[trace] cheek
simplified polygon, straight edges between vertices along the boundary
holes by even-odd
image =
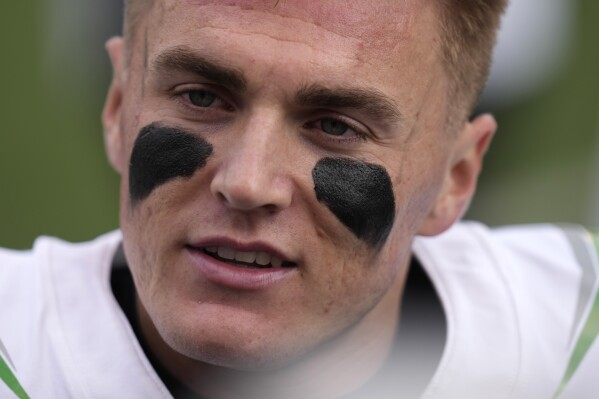
[[[326,205],[335,216],[358,238],[375,248],[380,248],[385,242],[392,228],[395,217],[395,204],[393,188],[389,174],[382,166],[366,163],[344,158],[323,158],[317,163],[312,173],[317,200]]]
[[[190,178],[199,169],[205,166],[208,159],[213,153],[212,145],[200,137],[177,128],[164,126],[158,123],[153,123],[141,129],[141,130],[134,144],[129,167],[129,195],[133,206],[148,197],[155,188],[175,178]]]

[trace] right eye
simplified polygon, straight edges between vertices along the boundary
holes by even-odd
[[[208,91],[202,90],[191,90],[182,94],[189,102],[192,106],[203,108],[207,108],[213,106],[222,106],[226,104],[221,100],[213,93]]]
[[[183,117],[192,120],[207,122],[214,121],[222,121],[222,118],[230,118],[236,109],[236,108],[231,96],[223,89],[215,85],[196,83],[180,84],[168,91],[169,100],[173,100],[172,106],[174,106]]]
[[[341,121],[334,119],[328,118],[324,118],[319,121],[320,127],[322,131],[330,135],[335,136],[342,136],[346,134],[351,129],[349,125]]]

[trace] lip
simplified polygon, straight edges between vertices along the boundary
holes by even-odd
[[[235,242],[229,239],[210,239],[195,243],[186,245],[185,248],[197,270],[208,280],[212,283],[230,288],[242,290],[262,290],[281,283],[297,272],[297,267],[261,268],[244,268],[233,266],[214,258],[203,251],[205,247],[227,246],[237,251],[261,251],[266,252],[281,259],[285,262],[289,262],[290,258],[271,246],[263,243],[243,243]]]
[[[223,237],[217,237],[194,242],[189,244],[190,247],[199,248],[224,246],[232,248],[236,251],[249,252],[253,251],[257,252],[261,251],[266,252],[286,262],[291,262],[295,263],[291,257],[287,255],[281,250],[278,249],[273,246],[263,242],[250,242],[246,243]]]

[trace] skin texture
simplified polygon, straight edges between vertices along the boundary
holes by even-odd
[[[447,80],[439,54],[435,2],[426,0],[384,1],[372,5],[361,1],[291,2],[244,1],[211,2],[163,0],[144,16],[134,41],[128,44],[132,58],[125,60],[125,43],[118,37],[106,44],[115,70],[103,115],[107,153],[112,164],[121,175],[121,224],[126,254],[137,289],[141,328],[152,350],[175,377],[205,396],[222,398],[309,397],[338,397],[363,385],[381,366],[393,340],[404,281],[415,234],[434,235],[446,230],[463,212],[474,191],[483,156],[496,125],[488,115],[464,124],[457,134],[447,135]],[[395,214],[388,236],[378,247],[358,237],[315,193],[312,172],[320,159],[341,158],[386,169],[394,194]],[[169,179],[131,209],[129,163],[139,130],[157,121],[208,141],[214,150],[205,166],[187,179]],[[283,280],[261,289],[245,290],[217,284],[198,271],[196,258],[189,253],[189,246],[207,243],[269,248],[296,265]],[[191,101],[191,93],[214,94],[215,101],[199,106]],[[327,128],[331,119],[348,125],[342,133]]]
[[[359,238],[374,247],[380,247],[386,239],[393,225],[395,214],[395,206],[393,190],[390,178],[386,170],[380,166],[341,158],[322,158],[312,171],[317,199],[322,202]]]
[[[147,198],[155,188],[175,178],[190,178],[197,170],[205,165],[207,160],[212,153],[212,146],[204,140],[191,134],[176,128],[163,126],[157,123],[153,123],[143,128],[135,142],[129,167],[129,193],[133,204]]]

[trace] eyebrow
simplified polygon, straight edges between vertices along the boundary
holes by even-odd
[[[384,123],[400,123],[404,118],[394,101],[378,90],[369,88],[353,87],[329,87],[319,84],[311,84],[303,87],[296,93],[295,100],[298,105],[307,107],[330,108],[348,108],[366,112]],[[216,84],[224,86],[239,92],[245,91],[247,87],[247,82],[244,75],[238,70],[202,55],[187,46],[176,46],[167,49],[158,55],[152,63],[152,69],[164,74],[172,73],[174,71],[189,72],[207,79]]]
[[[308,85],[299,90],[296,96],[296,101],[299,105],[311,107],[334,108],[347,108],[364,111],[383,122],[400,123],[403,119],[402,114],[394,101],[381,92],[375,89],[365,88],[340,87],[332,88],[320,85]]]
[[[165,74],[171,73],[173,71],[189,72],[207,79],[215,83],[237,91],[244,91],[247,86],[246,80],[243,74],[234,68],[226,66],[199,54],[188,47],[184,46],[177,46],[168,49],[158,55],[152,63],[152,69]]]

